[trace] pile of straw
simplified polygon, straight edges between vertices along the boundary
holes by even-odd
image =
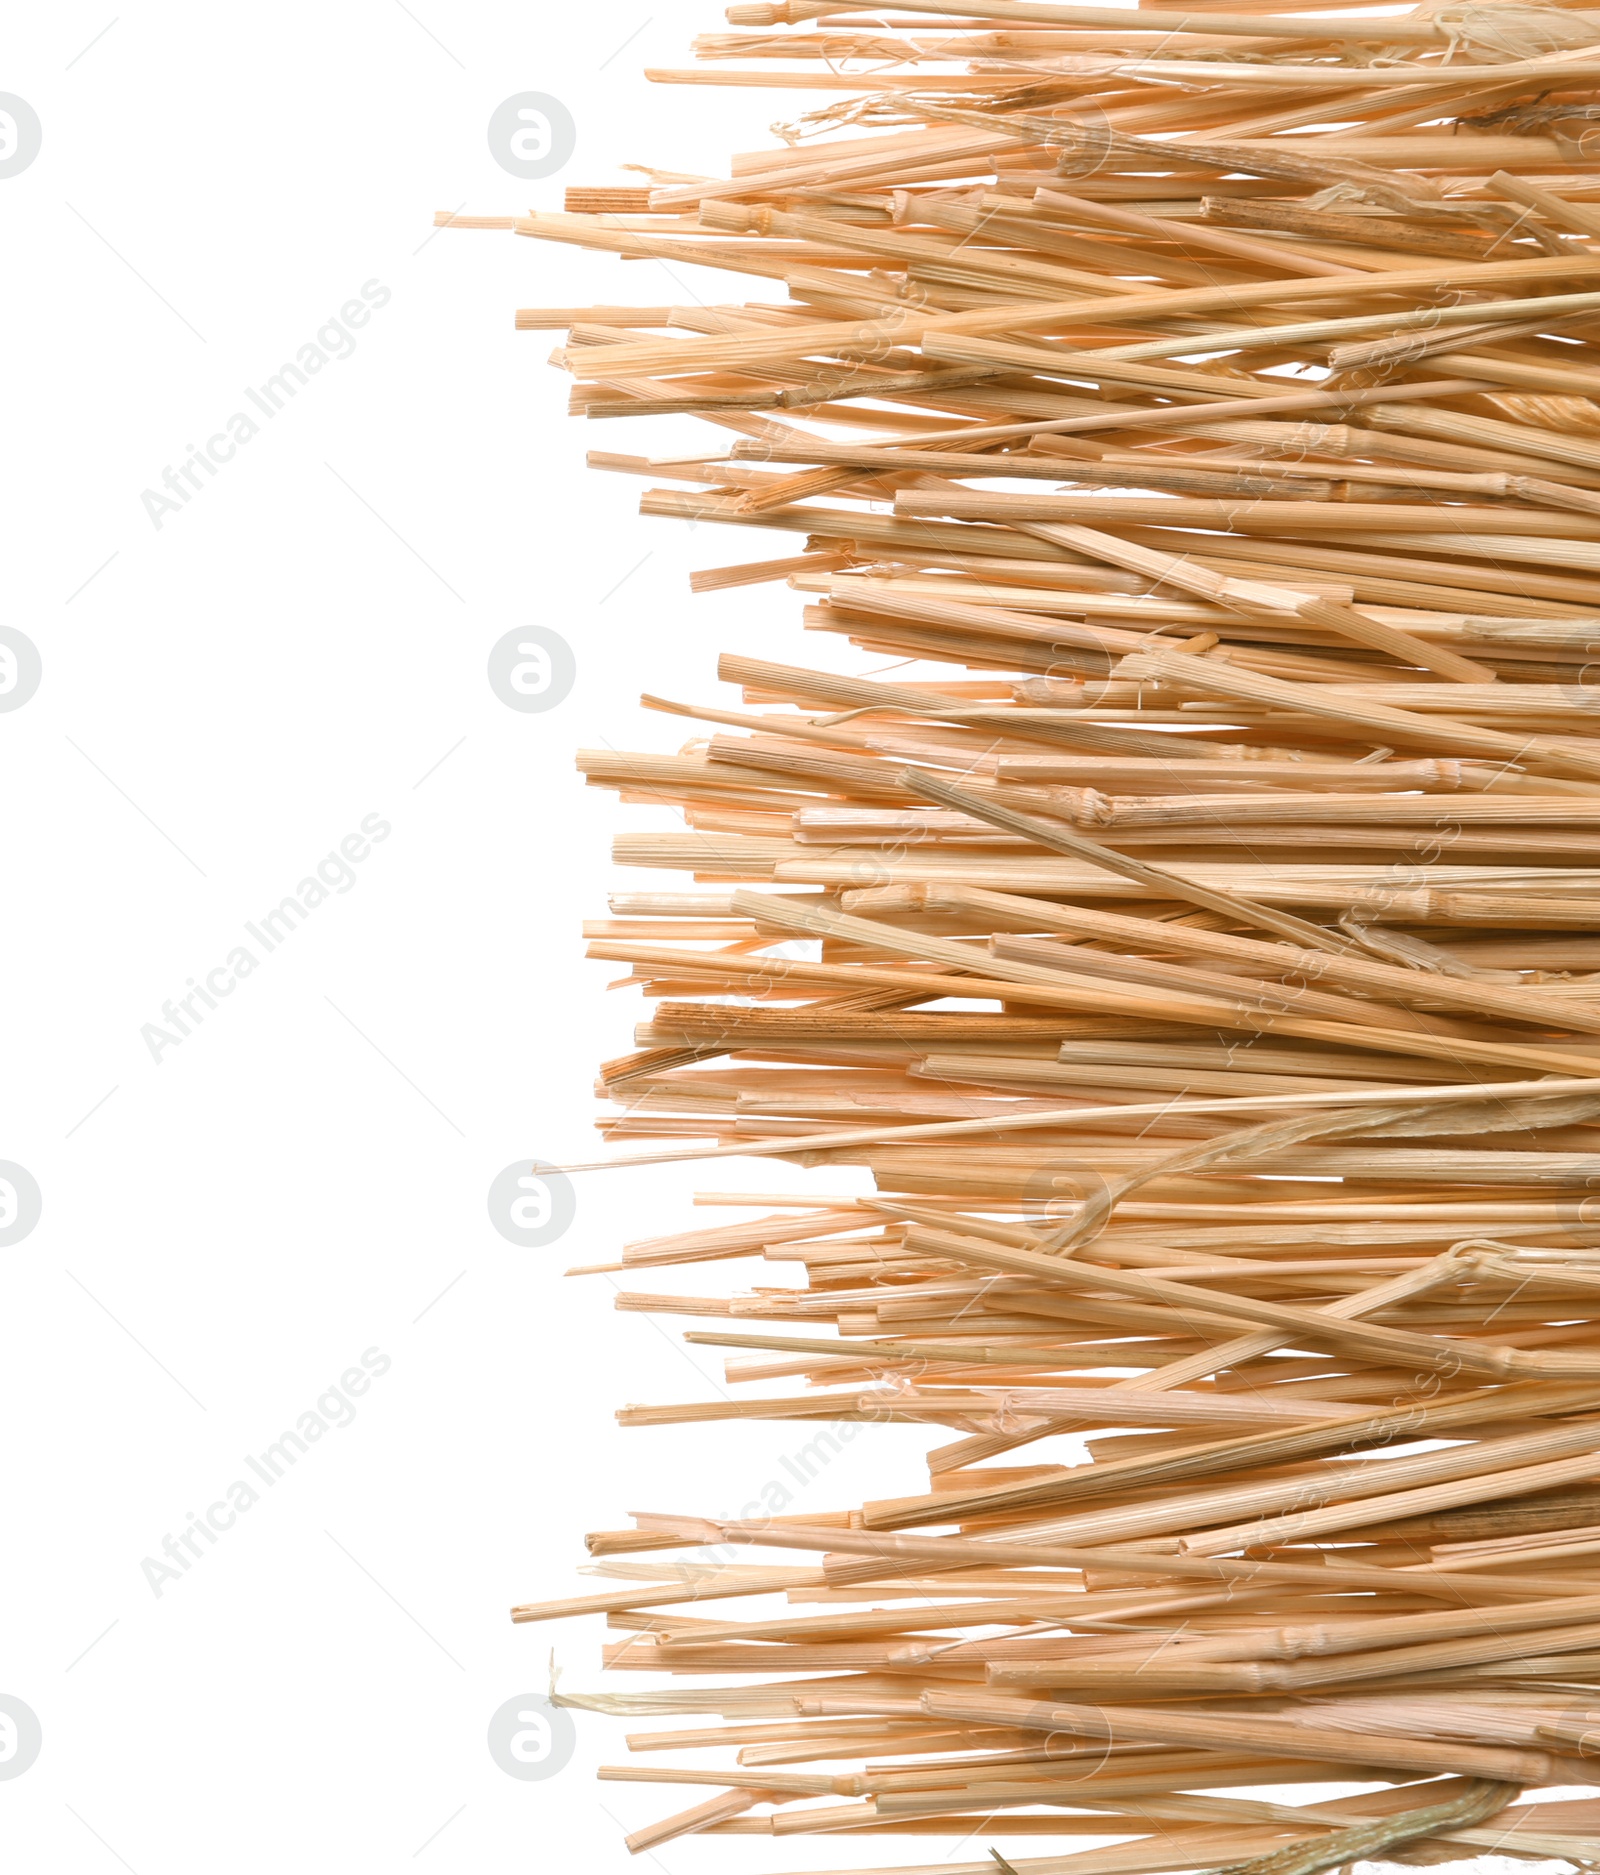
[[[1200,1868],[1305,1875],[1374,1855],[1595,1857],[1600,1801],[1522,1802],[1519,1793],[1600,1782],[1600,1149],[1600,665],[1600,174],[1585,159],[1600,101],[1600,16],[1556,6],[1423,4],[1401,14],[1143,9],[924,0],[872,10],[777,0],[734,6],[694,68],[651,77],[828,94],[722,180],[653,169],[568,193],[567,212],[440,220],[758,277],[761,300],[520,311],[522,328],[562,328],[576,411],[592,419],[694,413],[714,427],[705,455],[594,455],[596,468],[648,477],[645,513],[800,534],[804,551],[696,575],[699,590],[782,578],[810,598],[804,623],[871,653],[873,675],[729,653],[713,700],[645,699],[697,727],[679,754],[586,753],[590,782],[682,813],[685,831],[624,834],[619,861],[694,877],[616,898],[592,945],[657,1000],[631,1054],[604,1064],[605,1135],[662,1158],[764,1155],[868,1170],[876,1195],[716,1196],[765,1215],[628,1246],[620,1268],[727,1262],[726,1295],[627,1294],[623,1307],[695,1318],[686,1340],[733,1350],[730,1398],[624,1409],[637,1427],[752,1418],[806,1422],[823,1453],[867,1422],[924,1422],[941,1438],[898,1498],[708,1522],[693,1504],[589,1537],[606,1590],[515,1611],[519,1621],[604,1611],[611,1668],[686,1676],[652,1692],[563,1697],[610,1712],[696,1715],[603,1776],[686,1787],[694,1803],[628,1839],[639,1850],[690,1832],[946,1836],[940,1875],[978,1875],[1018,1837],[1118,1839],[1115,1846],[1000,1859],[1024,1875],[1133,1875]],[[1220,1793],[1321,1782],[1377,1788],[1308,1805]]]

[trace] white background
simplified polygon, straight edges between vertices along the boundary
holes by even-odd
[[[584,1590],[582,1533],[642,1508],[737,1512],[793,1444],[778,1429],[618,1432],[610,1415],[624,1401],[714,1397],[720,1367],[644,1316],[614,1314],[609,1279],[561,1280],[566,1264],[610,1260],[625,1240],[743,1214],[692,1210],[695,1187],[795,1189],[804,1175],[776,1165],[665,1169],[581,1182],[578,1221],[558,1247],[516,1250],[489,1226],[486,1188],[511,1160],[592,1158],[595,1063],[626,1051],[644,1006],[580,957],[579,918],[605,915],[611,833],[669,819],[582,788],[571,758],[581,744],[675,748],[687,726],[637,711],[640,689],[711,698],[719,646],[802,651],[794,595],[770,589],[689,599],[687,568],[797,550],[792,538],[640,520],[635,481],[582,471],[583,449],[707,446],[703,425],[575,424],[548,354],[560,334],[514,332],[517,305],[762,297],[763,283],[686,274],[491,233],[431,232],[434,209],[516,213],[633,160],[722,173],[728,150],[766,145],[769,99],[646,84],[643,65],[686,65],[690,35],[721,23],[709,6],[314,5],[130,7],[107,4],[8,9],[0,83],[38,111],[44,148],[27,172],[3,182],[6,574],[0,618],[39,645],[43,686],[1,724],[7,989],[0,1153],[39,1180],[43,1221],[0,1258],[4,1636],[0,1688],[39,1713],[44,1752],[0,1793],[0,1851],[27,1871],[525,1870],[563,1855],[622,1869],[621,1830],[682,1806],[677,1791],[596,1786],[592,1766],[624,1757],[620,1723],[582,1716],[577,1760],[549,1783],[514,1782],[488,1756],[487,1719],[509,1697],[545,1688],[552,1644],[570,1690],[597,1684],[600,1621],[513,1629],[511,1603]],[[393,1361],[359,1408],[157,1599],[140,1566],[372,1346]],[[371,813],[394,829],[332,898],[158,1066],[140,1032]],[[158,531],[139,499],[372,279],[393,298],[269,426]],[[561,177],[523,184],[493,163],[484,130],[495,105],[524,89],[557,95],[578,122],[578,153]],[[579,661],[574,692],[548,715],[513,713],[488,688],[489,647],[527,623],[562,632]],[[859,1852],[732,1842],[669,1846],[663,1868],[806,1867]],[[870,1484],[852,1447],[818,1502],[856,1502]]]
[[[647,85],[642,66],[687,64],[690,35],[722,25],[712,5],[431,5],[123,6],[11,9],[0,82],[40,114],[43,153],[0,187],[6,413],[0,472],[8,540],[0,618],[41,648],[44,684],[1,723],[7,992],[0,1153],[39,1180],[43,1221],[0,1257],[4,1637],[0,1689],[38,1712],[44,1752],[0,1793],[0,1849],[19,1870],[186,1875],[191,1871],[623,1869],[622,1831],[682,1806],[679,1792],[595,1784],[629,1725],[582,1715],[575,1762],[548,1783],[514,1782],[490,1760],[484,1727],[503,1701],[545,1688],[552,1645],[569,1691],[596,1686],[600,1622],[513,1629],[510,1604],[583,1590],[581,1533],[647,1508],[736,1514],[803,1439],[770,1426],[618,1432],[621,1402],[715,1397],[720,1366],[648,1316],[614,1314],[610,1278],[562,1281],[565,1265],[610,1260],[626,1240],[742,1215],[691,1209],[695,1188],[799,1190],[807,1175],[766,1161],[582,1180],[577,1222],[558,1247],[518,1251],[490,1228],[486,1189],[511,1160],[594,1157],[589,1085],[598,1060],[627,1051],[642,1005],[581,959],[578,925],[619,885],[672,890],[676,875],[614,875],[605,848],[619,826],[673,823],[580,786],[576,746],[674,748],[686,727],[636,710],[639,690],[711,699],[717,648],[844,664],[848,651],[801,635],[795,596],[771,587],[689,600],[687,569],[796,551],[794,537],[640,520],[635,481],[581,471],[582,450],[707,447],[702,425],[568,422],[550,334],[513,331],[517,305],[776,297],[765,284],[583,254],[498,234],[431,231],[434,209],[514,213],[633,160],[710,174],[819,97]],[[331,1432],[158,1599],[140,1567],[371,1348],[391,1359],[350,1424]],[[158,531],[140,498],[372,280],[392,296],[337,360]],[[154,1061],[140,1033],[371,814],[393,829],[336,894],[186,1039]],[[668,1875],[937,1859],[948,1842],[680,1841],[648,1860]],[[578,123],[578,153],[561,177],[522,185],[493,163],[484,132],[493,107],[526,89],[562,98]],[[561,632],[577,653],[576,689],[550,714],[514,714],[488,688],[489,647],[530,623]],[[926,1437],[887,1427],[847,1448],[803,1501],[820,1509],[901,1488]],[[726,1278],[690,1269],[639,1286],[684,1290]],[[863,1189],[860,1172],[830,1172],[818,1190]]]

